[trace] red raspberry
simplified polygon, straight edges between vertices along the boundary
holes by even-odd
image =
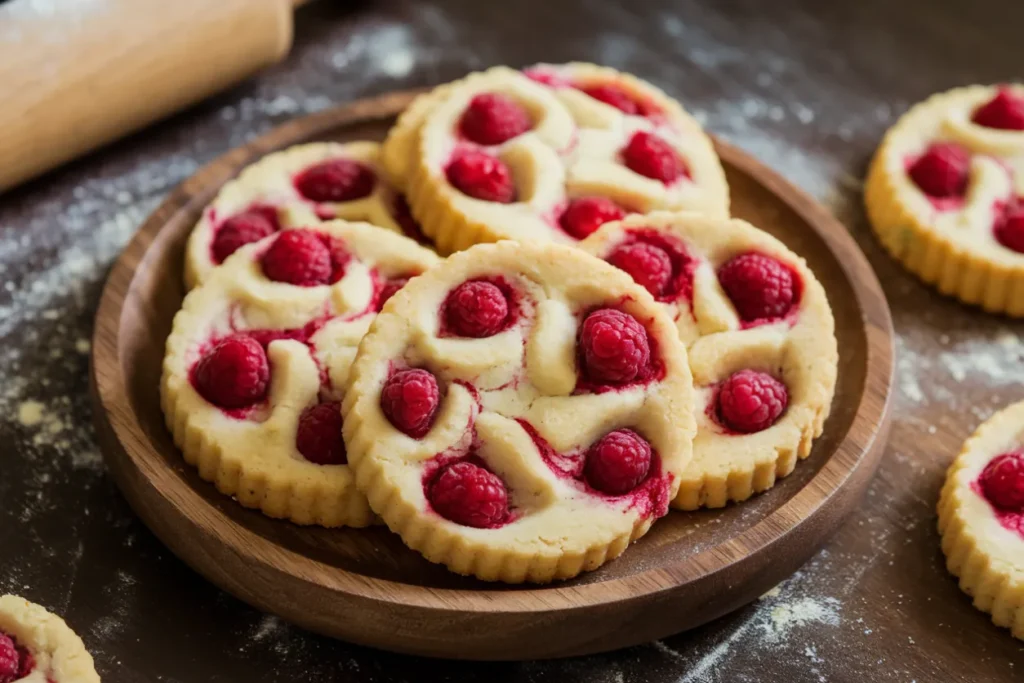
[[[609,84],[581,87],[582,91],[591,97],[620,110],[628,115],[646,115],[646,108],[621,86]]]
[[[328,282],[332,284],[340,280],[345,274],[348,265],[354,256],[349,252],[345,242],[337,237],[321,235],[321,239],[327,247],[330,255],[331,269],[331,273]]]
[[[245,407],[261,401],[266,395],[269,383],[270,369],[266,353],[258,341],[244,334],[237,334],[221,340],[200,359],[194,368],[194,384],[198,393],[211,403],[222,408],[233,409]]]
[[[459,154],[451,161],[446,170],[447,179],[457,189],[469,196],[480,200],[501,203],[510,203],[515,200],[516,190],[509,167],[500,159],[480,151],[466,151]]]
[[[328,283],[333,275],[332,253],[319,234],[308,230],[289,230],[281,233],[262,256],[263,271],[269,279],[299,286],[314,286]]]
[[[630,315],[614,309],[605,308],[596,311],[587,316],[581,328],[580,339],[584,373],[590,380],[614,384],[622,384],[635,380],[648,364],[650,359],[650,347],[646,331],[640,323]]]
[[[1024,253],[1024,200],[1017,199],[998,220],[995,229],[995,237],[1003,246],[1020,253]]]
[[[435,511],[444,518],[461,525],[479,528],[492,528],[501,524],[508,517],[508,496],[504,482],[496,475],[480,466],[466,461],[460,461],[447,466],[439,472],[430,485],[427,497]]]
[[[932,144],[908,169],[908,174],[917,186],[928,196],[939,198],[964,196],[969,178],[970,154],[964,147],[950,143]]]
[[[622,219],[626,212],[613,201],[604,197],[591,196],[572,199],[559,219],[560,225],[565,232],[577,239],[582,240],[594,232],[605,223]]]
[[[514,100],[499,93],[483,93],[474,97],[460,119],[460,130],[463,136],[472,142],[483,145],[498,145],[524,133],[532,128],[532,120],[527,110]]]
[[[1024,512],[1024,451],[1017,450],[997,456],[989,462],[980,475],[979,483],[986,499],[996,507],[1007,510]]]
[[[0,633],[0,683],[11,683],[22,677],[21,672],[21,657],[17,649],[13,640],[7,635]]]
[[[347,159],[334,159],[319,163],[304,170],[294,179],[295,188],[306,198],[316,202],[347,202],[363,198],[372,193],[376,180],[374,172],[363,164]]]
[[[754,252],[748,252],[730,260],[719,269],[718,278],[723,288],[735,307],[741,319],[747,322],[783,317],[792,309],[799,297],[799,287],[794,271],[774,258]]]
[[[651,133],[640,131],[634,134],[627,145],[621,152],[626,166],[640,175],[669,184],[684,176],[688,176],[688,170],[677,152],[663,139]]]
[[[266,237],[279,229],[277,222],[276,213],[273,209],[248,209],[229,218],[220,225],[217,231],[211,247],[214,262],[220,264],[240,247]]]
[[[725,426],[739,433],[752,433],[764,430],[773,425],[788,405],[788,390],[783,383],[766,373],[750,370],[743,370],[733,374],[721,384],[718,395],[718,415]]]
[[[590,447],[587,455],[584,473],[587,483],[596,490],[612,495],[622,495],[632,490],[645,479],[651,466],[652,452],[650,444],[634,431],[627,429],[620,429],[608,433]]]
[[[15,677],[15,681],[19,680],[28,676],[36,667],[36,661],[34,655],[22,647],[18,647],[17,650],[21,658],[18,675]]]
[[[653,296],[658,297],[664,293],[673,276],[673,270],[671,258],[665,250],[657,246],[642,242],[636,242],[616,248],[608,258],[609,263],[626,272],[639,284],[648,290]]]
[[[381,408],[391,424],[410,437],[421,438],[430,430],[439,405],[439,390],[436,378],[428,371],[421,369],[409,369],[394,373],[384,384],[381,396]]]
[[[509,310],[507,298],[500,288],[494,284],[484,281],[469,281],[460,285],[449,293],[444,303],[445,321],[448,328],[458,336],[476,338],[490,337],[500,331],[508,318]]]
[[[384,283],[378,296],[377,307],[378,312],[383,308],[384,304],[408,282],[409,277],[400,277],[389,280]]]
[[[296,445],[298,450],[306,460],[319,465],[335,465],[348,463],[346,449],[342,436],[342,419],[339,402],[319,404],[306,408],[300,416],[296,437]]]
[[[993,99],[976,110],[972,119],[976,124],[987,127],[1006,130],[1024,130],[1024,97],[1016,94],[1008,88],[1001,88]]]

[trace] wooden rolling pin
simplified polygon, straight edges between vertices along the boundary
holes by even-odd
[[[292,41],[292,9],[305,0],[11,0],[0,7],[0,192],[224,89],[285,56]]]

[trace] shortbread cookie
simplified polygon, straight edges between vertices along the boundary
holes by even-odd
[[[472,75],[420,97],[400,118],[385,144],[384,158],[394,179],[406,186],[413,214],[443,254],[499,239],[574,243],[594,231],[602,223],[632,213],[645,213],[655,209],[690,209],[723,216],[728,215],[728,191],[723,171],[709,139],[679,105],[656,88],[625,74],[587,64],[541,65],[522,73],[503,67]]]
[[[887,250],[908,269],[946,294],[989,311],[1024,317],[1024,103],[1024,85],[1003,86],[971,86],[936,95],[910,109],[887,134],[871,165],[864,198],[872,225]]]
[[[40,606],[13,595],[2,595],[0,599],[0,683],[99,683],[100,679],[95,670],[93,660],[79,636],[60,618]]]
[[[361,141],[344,143],[322,142],[299,145],[268,155],[243,170],[237,178],[225,184],[213,202],[206,208],[191,235],[186,249],[185,272],[186,285],[191,288],[203,281],[212,269],[242,245],[257,241],[281,229],[305,227],[336,218],[370,223],[424,241],[403,197],[381,176],[379,143]]]
[[[698,427],[692,463],[684,470],[674,507],[689,510],[703,506],[720,507],[731,501],[741,501],[769,488],[793,470],[797,459],[807,457],[830,411],[836,379],[838,359],[833,317],[823,289],[803,260],[771,236],[738,219],[718,219],[692,213],[658,212],[605,225],[579,246],[628,273],[661,303],[687,347],[696,390]]]
[[[572,577],[619,555],[665,513],[678,488],[678,477],[689,459],[694,431],[693,388],[685,351],[669,319],[651,297],[624,274],[575,248],[550,244],[505,243],[473,247],[411,282],[389,302],[360,346],[343,408],[350,461],[374,511],[413,549],[458,573],[507,582],[544,582]]]
[[[355,490],[341,435],[340,400],[358,344],[382,304],[409,279],[438,263],[438,256],[404,236],[364,223],[330,221],[311,228],[284,231],[240,248],[186,297],[167,343],[162,382],[162,403],[168,425],[186,460],[222,492],[270,516],[303,524],[365,526],[373,519],[364,497]]]
[[[938,506],[938,526],[949,571],[960,579],[960,588],[973,598],[975,607],[991,614],[995,625],[1010,628],[1015,637],[1024,640],[1024,402],[1018,402],[999,412],[979,427],[949,468]]]

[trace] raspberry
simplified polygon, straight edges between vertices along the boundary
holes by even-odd
[[[17,651],[21,659],[18,673],[14,680],[17,681],[26,677],[36,669],[36,661],[34,656],[24,648],[18,646]]]
[[[993,99],[976,110],[972,119],[976,124],[987,127],[1006,130],[1024,130],[1024,97],[1011,92],[1008,88],[1001,88]]]
[[[1024,512],[1024,451],[1019,450],[999,455],[988,463],[980,475],[979,482],[986,499],[997,507],[1008,510]]]
[[[483,145],[498,145],[522,134],[533,126],[529,113],[518,103],[509,97],[496,93],[483,93],[474,97],[460,119],[460,130],[463,136],[472,142]]]
[[[1017,199],[998,220],[995,227],[995,237],[1000,244],[1016,252],[1024,253],[1024,201]]]
[[[646,478],[651,465],[652,451],[650,444],[635,432],[628,429],[620,429],[608,433],[591,446],[587,454],[584,475],[589,485],[597,490],[610,495],[622,495],[632,490]]]
[[[591,380],[615,384],[627,383],[637,378],[650,361],[650,347],[646,331],[635,318],[618,310],[605,308],[596,311],[587,316],[581,328],[580,339],[584,372]]]
[[[439,390],[436,378],[428,371],[421,369],[407,369],[395,373],[385,382],[381,396],[381,408],[391,424],[410,437],[421,438],[430,430],[439,405]]]
[[[668,184],[684,176],[688,176],[688,171],[678,153],[663,139],[651,133],[641,131],[634,134],[622,152],[623,159],[627,167],[641,175]]]
[[[610,84],[603,84],[584,87],[580,88],[583,92],[591,97],[620,110],[628,115],[646,115],[646,108],[621,86]]]
[[[718,272],[719,281],[742,319],[747,322],[783,317],[792,309],[799,297],[799,286],[794,273],[790,268],[774,258],[756,253],[750,252],[735,257],[723,265]]]
[[[378,296],[377,307],[378,312],[383,308],[384,304],[408,282],[409,277],[401,277],[389,280],[384,283]]]
[[[340,280],[345,274],[348,264],[353,258],[344,241],[336,237],[330,236],[321,236],[321,239],[327,247],[330,255],[331,273],[328,282],[332,284]]]
[[[241,408],[259,402],[266,396],[270,375],[269,365],[266,353],[258,341],[246,335],[240,334],[222,339],[198,361],[194,368],[194,384],[198,393],[211,403],[222,408],[231,409]]]
[[[277,222],[276,213],[273,209],[248,209],[229,218],[220,225],[217,231],[211,247],[214,262],[220,264],[240,247],[266,237],[279,229]]]
[[[445,322],[448,328],[458,336],[476,338],[490,337],[500,331],[508,318],[509,310],[507,298],[500,288],[494,284],[484,281],[469,281],[460,285],[449,293],[444,304]]]
[[[13,640],[7,635],[0,633],[0,683],[11,683],[21,678],[21,657],[17,649]]]
[[[966,193],[969,174],[970,160],[970,153],[961,146],[950,143],[932,144],[908,169],[908,174],[917,186],[928,196],[939,198],[962,196]]]
[[[466,461],[460,461],[447,466],[440,471],[430,484],[427,497],[435,511],[441,516],[455,523],[476,528],[493,528],[505,520],[508,514],[508,496],[504,482],[496,475],[480,466]]]
[[[457,189],[469,196],[480,200],[501,203],[510,203],[515,200],[516,190],[509,167],[500,159],[480,151],[466,151],[456,156],[446,168],[447,180]]]
[[[648,290],[653,296],[658,297],[664,293],[673,276],[673,270],[671,258],[665,250],[657,246],[642,242],[637,242],[621,246],[614,250],[608,258],[609,263],[626,272],[639,284]]]
[[[299,286],[313,286],[325,284],[331,279],[333,273],[332,256],[331,251],[319,234],[308,230],[292,230],[281,233],[262,257],[262,265],[265,275],[271,280],[288,283]]]
[[[609,198],[593,196],[572,199],[559,219],[560,225],[565,232],[577,239],[582,240],[594,232],[605,223],[622,219],[625,215],[625,211]]]
[[[296,437],[297,449],[306,460],[319,465],[338,465],[347,463],[346,449],[342,436],[342,419],[339,402],[319,404],[306,408],[300,416]]]
[[[373,190],[376,180],[374,172],[363,164],[347,159],[335,159],[322,162],[304,170],[296,177],[294,183],[296,188],[305,198],[317,202],[342,202],[353,201],[368,196]]]
[[[733,374],[721,384],[718,395],[718,415],[726,427],[741,433],[752,433],[764,430],[773,425],[788,405],[788,390],[784,384],[768,374],[751,370],[743,370]]]

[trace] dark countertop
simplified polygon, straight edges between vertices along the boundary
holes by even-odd
[[[868,0],[844,3],[791,0],[742,2],[557,0],[414,2],[320,0],[299,11],[295,49],[284,64],[193,109],[0,198],[0,547],[0,592],[14,592],[56,610],[82,635],[106,681],[405,681],[710,682],[1013,681],[1024,677],[1024,646],[975,611],[943,567],[933,511],[945,468],[974,427],[1001,405],[1024,397],[1021,324],[975,312],[933,293],[895,265],[872,239],[861,208],[860,179],[880,135],[907,106],[932,92],[963,84],[1021,79],[1024,3],[1006,1]],[[829,206],[855,235],[885,286],[899,336],[894,428],[883,465],[862,507],[812,561],[760,601],[699,630],[614,654],[554,662],[480,665],[426,660],[386,654],[314,636],[249,608],[211,586],[169,553],[133,515],[105,471],[93,437],[87,386],[88,340],[103,277],[122,246],[169,189],[215,156],[292,117],[367,95],[449,80],[480,66],[570,60],[596,61],[634,72],[678,96],[711,130],[755,154]]]

